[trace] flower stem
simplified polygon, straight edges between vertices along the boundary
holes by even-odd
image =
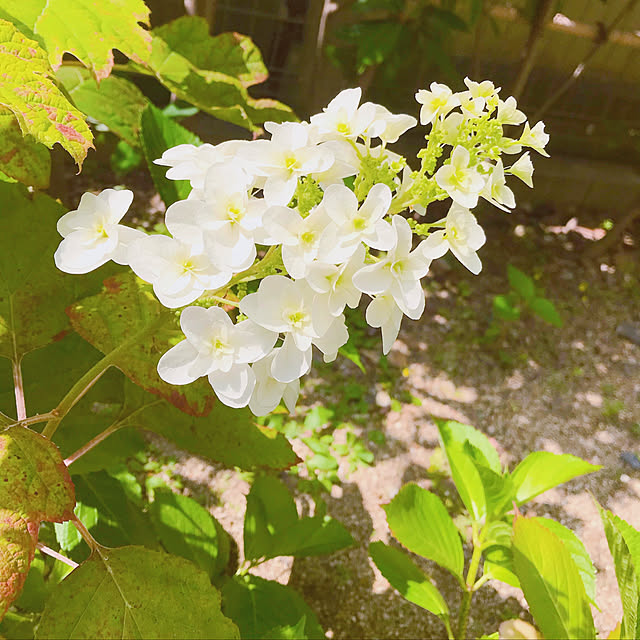
[[[473,522],[473,535],[472,539],[473,547],[473,551],[466,578],[465,587],[458,617],[458,629],[457,638],[463,640],[466,636],[471,602],[475,589],[476,578],[482,554],[482,542],[484,530],[478,532],[477,524]]]
[[[13,360],[13,374],[15,395],[17,415],[18,421],[22,421],[27,417],[23,381],[20,360]]]
[[[64,464],[68,467],[74,462],[112,434],[121,428],[122,425],[118,420],[89,441],[79,449],[64,460]]]
[[[66,564],[74,569],[80,566],[76,562],[59,553],[45,545],[40,542],[36,543],[36,548],[42,552]]]

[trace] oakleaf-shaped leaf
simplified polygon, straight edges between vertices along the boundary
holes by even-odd
[[[380,571],[393,587],[401,593],[404,598],[442,618],[449,618],[449,609],[441,594],[423,571],[419,569],[405,553],[381,542],[374,542],[369,547],[369,554]]]
[[[52,522],[59,522],[72,518],[75,501],[74,489],[70,476],[57,448],[50,440],[31,430],[17,425],[0,432],[0,504],[5,509],[15,512],[31,522],[47,521]]]
[[[149,66],[163,85],[178,96],[217,118],[230,122],[251,130],[256,130],[258,124],[267,121],[278,121],[297,120],[291,109],[278,101],[267,99],[255,99],[251,97],[239,79],[224,72],[207,68],[203,69],[186,57],[173,49],[171,45],[162,38],[161,31],[154,30]],[[192,49],[186,51],[181,45],[181,50],[190,54],[194,53]],[[171,27],[167,24],[164,28],[166,32]]]
[[[519,517],[514,521],[513,551],[515,572],[518,578],[536,624],[546,638],[570,639],[577,638],[595,638],[595,628],[584,586],[575,563],[569,551],[561,540],[548,528],[530,519]]]
[[[46,53],[37,42],[26,37],[11,23],[0,19],[0,104],[12,111],[18,122],[23,135],[31,135],[36,141],[50,147],[59,142],[69,153],[80,167],[89,149],[93,147],[92,142],[93,137],[82,113],[71,104],[58,88],[51,77],[53,73],[48,61]],[[30,4],[10,2],[15,7]],[[0,10],[2,5],[7,0],[0,0]]]
[[[590,473],[599,470],[601,466],[591,464],[575,456],[567,454],[556,454],[544,451],[537,451],[528,455],[524,460],[519,463],[511,474],[517,503],[521,504],[546,491],[578,476]]]
[[[63,309],[79,298],[98,291],[103,278],[114,270],[109,265],[84,276],[74,276],[62,273],[54,266],[53,255],[61,239],[56,230],[57,220],[66,210],[51,197],[39,193],[31,195],[23,185],[0,183],[3,231],[0,235],[0,356],[19,361],[25,353],[44,346],[61,337],[69,328],[69,321]],[[50,405],[41,410],[51,410]]]
[[[258,48],[248,36],[230,32],[221,34],[214,37],[210,36],[210,26],[206,19],[198,16],[184,16],[154,29],[154,35],[159,37],[167,43],[173,51],[183,56],[199,69],[220,72],[236,78],[246,87],[263,82],[268,78],[268,73]]]
[[[86,340],[103,353],[108,354],[125,343],[114,359],[114,364],[134,382],[146,390],[164,398],[186,413],[197,416],[208,415],[216,401],[212,390],[205,378],[188,385],[182,386],[170,385],[159,378],[157,371],[158,359],[172,346],[184,338],[179,326],[176,314],[162,307],[155,297],[150,286],[129,272],[105,280],[103,291],[98,295],[84,299],[69,307],[67,311],[73,328]]]
[[[138,146],[142,112],[149,102],[137,86],[124,78],[113,76],[106,78],[98,85],[88,70],[80,67],[63,66],[56,73],[58,80],[62,83],[77,107],[97,121],[105,125],[114,133],[133,146]]]
[[[395,538],[410,551],[434,561],[458,577],[462,577],[464,562],[462,543],[456,527],[439,497],[413,483],[409,483],[402,488],[389,504],[384,506],[389,526]]]
[[[10,177],[23,183],[39,189],[48,188],[51,168],[51,160],[50,155],[45,146],[37,142],[30,136],[25,137],[21,131],[18,121],[11,111],[5,107],[0,107],[0,171]]]
[[[315,614],[296,591],[290,587],[249,574],[237,576],[225,583],[222,589],[222,612],[237,624],[242,638],[262,638],[277,627],[296,627],[303,615],[305,618],[304,635],[308,638],[315,640],[325,639],[325,635]]]
[[[74,639],[81,638],[240,638],[236,626],[220,611],[220,594],[210,583],[208,576],[187,560],[139,547],[130,546],[111,549],[101,548],[95,551],[90,558],[71,573],[53,592],[46,606],[36,635],[37,639],[62,638]]]
[[[91,70],[98,81],[110,75],[114,63],[113,48],[117,49],[133,60],[143,63],[149,58],[151,35],[137,23],[149,24],[149,9],[142,0],[115,0],[105,3],[97,3],[92,0],[32,0],[21,2],[10,0],[0,0],[0,9],[5,16],[29,29],[34,38],[38,39],[48,53],[50,63],[55,69],[61,64],[64,53],[70,53]]]
[[[20,593],[26,579],[35,551],[37,541],[39,522],[30,522],[13,511],[5,509],[0,509],[0,620],[2,620],[10,605]]]
[[[158,433],[173,442],[181,448],[213,461],[250,470],[257,469],[287,469],[299,461],[289,443],[283,436],[272,429],[257,426],[254,417],[248,409],[233,409],[217,401],[212,411],[205,417],[195,417],[178,410],[168,402],[153,396],[126,380],[125,385],[126,406],[125,415],[130,413],[131,418],[125,418],[124,424]],[[215,396],[205,379],[202,390],[207,398]]]

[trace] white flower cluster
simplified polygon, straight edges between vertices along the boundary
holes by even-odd
[[[175,202],[166,211],[165,223],[170,235],[149,235],[119,224],[131,202],[132,192],[107,189],[98,195],[84,194],[78,209],[63,216],[57,225],[63,239],[54,257],[58,268],[69,273],[85,273],[111,260],[128,265],[142,279],[151,284],[159,301],[168,308],[182,308],[180,323],[185,339],[162,356],[157,367],[160,377],[170,384],[186,384],[206,375],[220,401],[232,407],[248,406],[257,416],[272,412],[283,399],[291,411],[298,397],[301,377],[310,370],[314,344],[330,363],[349,338],[343,309],[358,307],[363,293],[371,297],[365,313],[368,325],[382,329],[383,353],[388,353],[398,333],[403,316],[420,319],[426,303],[421,283],[433,260],[450,251],[475,275],[482,269],[477,251],[485,242],[485,234],[471,211],[480,197],[506,210],[515,206],[514,194],[505,184],[505,174],[514,174],[530,186],[533,168],[527,152],[506,170],[499,154],[517,153],[526,146],[542,153],[548,138],[541,122],[531,129],[527,123],[518,140],[503,136],[503,126],[521,124],[525,119],[512,98],[501,101],[492,83],[465,80],[468,90],[457,94],[439,83],[417,93],[421,125],[431,125],[420,171],[410,172],[404,159],[385,148],[418,122],[410,115],[394,115],[380,105],[360,102],[360,88],[344,90],[308,122],[265,123],[271,139],[226,142],[218,145],[180,145],[165,152],[157,163],[169,167],[167,178],[191,181],[192,190],[186,200]],[[398,214],[407,208],[425,216],[428,203],[450,197],[453,202],[445,219],[419,225]],[[259,280],[257,291],[246,293],[246,283]],[[414,248],[414,230],[424,238]],[[219,304],[238,308],[230,315]]]

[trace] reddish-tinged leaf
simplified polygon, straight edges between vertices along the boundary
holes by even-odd
[[[54,144],[59,143],[70,153],[80,167],[90,147],[92,149],[92,135],[82,113],[75,108],[60,91],[52,78],[52,70],[47,59],[47,54],[36,41],[25,37],[12,23],[0,19],[0,104],[12,111],[17,120],[24,135],[30,134],[39,142],[51,148]]]
[[[163,308],[153,294],[151,287],[130,273],[124,273],[105,280],[105,287],[100,294],[81,300],[67,309],[73,327],[81,336],[104,354],[108,354],[133,336],[139,336],[132,344],[117,355],[114,364],[134,382],[146,390],[165,399],[186,413],[195,416],[208,415],[217,400],[205,378],[188,385],[180,386],[168,384],[161,380],[157,372],[158,359],[171,347],[184,338],[178,323],[177,315]]]
[[[3,618],[10,605],[20,593],[28,572],[35,552],[39,523],[28,521],[8,509],[0,509],[0,620]]]
[[[5,509],[15,512],[31,522],[47,521],[52,522],[61,522],[72,517],[75,504],[74,487],[67,469],[57,448],[50,440],[31,430],[20,426],[15,426],[0,432],[0,505]]]

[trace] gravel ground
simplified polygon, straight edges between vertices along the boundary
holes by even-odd
[[[452,261],[437,261],[427,285],[427,310],[421,322],[405,321],[389,359],[394,380],[390,388],[376,377],[377,354],[365,348],[366,375],[344,359],[332,368],[318,366],[309,376],[298,413],[315,404],[337,402],[345,384],[356,381],[365,387],[369,411],[361,434],[377,428],[386,433],[386,443],[373,447],[375,462],[350,474],[341,468],[342,483],[327,498],[329,513],[346,524],[358,546],[326,557],[304,559],[278,558],[255,569],[256,574],[295,586],[318,615],[330,638],[445,638],[443,626],[434,616],[403,600],[371,564],[366,551],[369,541],[391,539],[381,505],[389,501],[406,481],[414,481],[449,498],[455,493],[448,481],[437,480],[443,462],[433,417],[451,418],[474,425],[489,435],[510,469],[533,449],[573,454],[604,466],[600,472],[572,481],[537,498],[527,507],[526,514],[548,515],[573,528],[584,541],[598,570],[596,627],[604,635],[620,620],[621,610],[613,567],[593,498],[640,529],[640,473],[622,459],[620,454],[637,451],[640,428],[640,347],[615,334],[621,322],[640,322],[640,274],[638,255],[640,228],[631,229],[612,255],[587,259],[592,243],[575,232],[561,233],[545,232],[544,219],[522,212],[507,216],[487,213],[483,220],[489,241],[481,252],[485,270],[476,279]],[[486,345],[480,340],[490,321],[493,295],[507,292],[506,262],[534,275],[565,319],[563,329],[553,328],[530,316],[508,326],[499,338]],[[176,469],[195,492],[208,497],[212,511],[242,549],[242,524],[249,485],[238,472],[213,468],[197,458],[182,456]],[[469,628],[470,637],[495,631],[503,619],[528,616],[521,591],[492,581],[475,596]],[[457,587],[445,572],[425,560],[422,564],[455,607]],[[584,214],[579,224],[595,228],[604,216]],[[399,405],[390,401],[408,392],[418,400]],[[308,498],[298,496],[300,510],[308,508]]]

